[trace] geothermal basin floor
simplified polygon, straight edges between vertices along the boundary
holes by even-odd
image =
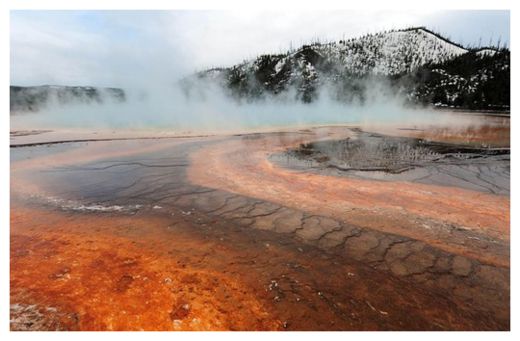
[[[280,155],[317,141],[357,141],[368,131],[347,127],[324,127],[277,132],[220,136],[77,142],[11,148],[11,217],[10,260],[11,330],[509,330],[509,274],[509,162],[503,149],[508,147],[509,127],[474,130],[470,138],[461,131],[399,130],[373,131],[378,136],[395,136],[461,145],[486,145],[502,150],[498,160],[479,159],[480,167],[465,159],[457,176],[481,170],[484,176],[459,181],[443,177],[421,181],[405,172],[379,178],[365,172],[353,174],[328,167],[316,167],[315,161],[280,159]],[[418,172],[419,165],[408,171]]]

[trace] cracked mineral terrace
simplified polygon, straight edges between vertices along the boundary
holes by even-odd
[[[11,330],[506,330],[510,329],[509,234],[509,122],[503,119],[464,129],[449,127],[385,127],[381,128],[325,127],[243,135],[77,142],[11,148]]]
[[[448,185],[496,194],[510,194],[510,147],[499,147],[446,143],[408,137],[395,137],[363,132],[358,129],[353,130],[357,135],[341,140],[330,140],[301,144],[298,148],[270,156],[271,160],[287,167],[305,170],[317,170],[320,174],[343,175],[369,179],[395,181],[409,181],[429,184]]]

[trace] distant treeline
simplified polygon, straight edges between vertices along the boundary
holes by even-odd
[[[55,86],[45,85],[43,86],[32,86],[28,87],[16,86],[10,86],[10,108],[11,114],[26,112],[35,112],[54,104],[60,105],[75,104],[91,104],[96,103],[101,104],[108,101],[115,102],[122,102],[126,101],[126,96],[124,90],[117,88],[103,88],[76,86]]]
[[[326,43],[315,42],[281,54],[265,54],[251,60],[226,68],[214,68],[199,72],[193,76],[185,78],[181,83],[187,95],[200,91],[200,83],[215,82],[237,101],[256,101],[274,97],[296,100],[308,103],[316,101],[325,93],[333,99],[347,103],[365,103],[374,97],[376,89],[385,96],[401,96],[409,105],[428,105],[466,109],[491,110],[510,110],[510,51],[505,48],[466,48],[423,27],[365,35],[358,38]]]
[[[436,106],[488,110],[509,110],[510,106],[510,50],[502,49],[498,51],[472,51],[442,63],[425,65],[410,73],[401,74],[393,78],[394,84],[403,87],[412,103],[432,104]]]

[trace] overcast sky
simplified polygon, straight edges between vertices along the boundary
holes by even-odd
[[[510,33],[509,11],[460,11],[436,12],[398,11],[362,12],[356,11],[270,12],[180,11],[118,11],[110,12],[88,11],[12,11],[11,16],[11,85],[62,84],[67,85],[120,86],[137,85],[148,82],[170,82],[194,71],[213,66],[227,66],[263,53],[286,51],[291,44],[295,47],[317,38],[324,40],[335,40],[345,37],[355,37],[369,32],[413,26],[427,26],[464,45],[488,45],[490,41],[509,45]]]

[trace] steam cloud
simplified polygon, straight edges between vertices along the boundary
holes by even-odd
[[[242,101],[238,102],[233,99],[219,86],[211,82],[196,84],[198,91],[187,96],[178,85],[167,83],[157,83],[144,89],[140,88],[125,89],[126,102],[118,102],[106,98],[100,103],[73,103],[66,105],[61,105],[55,100],[36,113],[27,113],[11,117],[11,127],[15,129],[38,129],[83,128],[91,130],[102,129],[154,129],[176,133],[189,131],[195,133],[233,132],[289,126],[301,126],[327,124],[396,124],[400,123],[415,124],[439,123],[443,119],[448,123],[451,118],[431,110],[406,107],[404,99],[390,92],[383,83],[367,81],[364,103],[346,103],[335,100],[330,89],[325,86],[319,89],[318,99],[309,104],[296,100],[294,94],[289,91],[282,96],[267,97],[262,100],[253,102]]]

